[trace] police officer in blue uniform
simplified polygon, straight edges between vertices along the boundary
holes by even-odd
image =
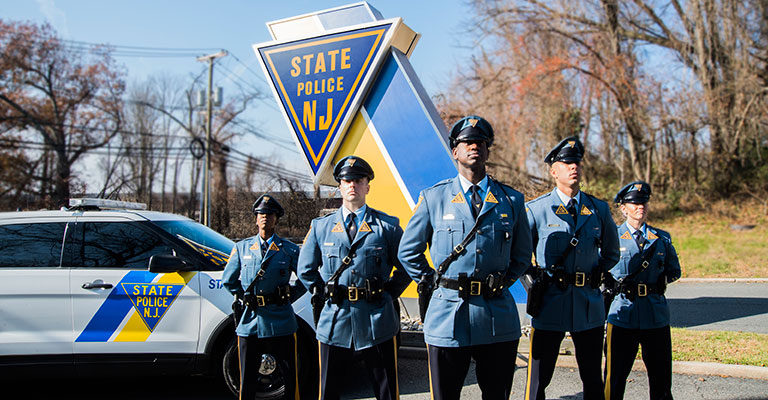
[[[549,170],[557,185],[553,191],[527,203],[527,213],[535,249],[533,275],[537,277],[542,290],[528,291],[529,301],[539,304],[532,317],[532,326],[526,395],[527,400],[544,399],[546,386],[550,383],[565,332],[570,332],[575,348],[575,354],[583,387],[584,399],[603,399],[603,386],[601,368],[605,315],[600,286],[602,277],[619,259],[618,238],[608,204],[580,191],[581,164],[584,148],[578,137],[568,137],[553,148],[544,160],[550,166]]]
[[[614,200],[619,206],[627,221],[618,226],[621,256],[619,262],[609,271],[615,280],[614,287],[616,295],[610,306],[607,329],[607,354],[605,388],[605,400],[617,400],[623,398],[626,382],[638,350],[638,345],[642,346],[642,358],[646,366],[649,382],[651,400],[671,400],[672,359],[669,308],[664,294],[667,284],[680,278],[681,270],[676,251],[667,232],[650,226],[646,222],[649,210],[648,205],[651,194],[651,186],[642,180],[625,185],[617,194]]]
[[[524,211],[524,198],[521,193],[490,178],[486,173],[486,163],[494,136],[492,127],[484,118],[468,115],[453,126],[450,133],[450,143],[459,174],[422,191],[418,203],[405,231],[399,250],[399,258],[413,279],[420,282],[420,297],[424,294],[421,287],[424,282],[434,283],[424,319],[424,335],[428,350],[430,384],[433,400],[458,399],[472,358],[476,363],[476,377],[484,399],[508,399],[510,395],[519,340],[521,334],[518,311],[508,287],[528,268],[532,251],[530,233]],[[430,267],[424,253],[428,246],[436,270]]]
[[[299,392],[296,359],[296,333],[298,325],[290,302],[298,298],[307,290],[298,282],[292,287],[289,282],[292,273],[296,272],[299,250],[297,245],[276,235],[275,227],[284,210],[273,196],[264,194],[252,205],[259,231],[258,235],[242,240],[235,245],[222,275],[222,285],[237,298],[234,305],[237,322],[236,330],[240,368],[240,399],[253,399],[263,353],[275,358],[285,379],[285,399],[299,399]]]
[[[353,364],[352,358],[355,350],[361,354],[377,400],[393,400],[399,398],[396,363],[397,349],[395,338],[400,326],[400,319],[392,301],[405,290],[411,281],[397,259],[397,250],[402,234],[398,219],[367,206],[365,201],[370,188],[369,183],[374,177],[374,172],[365,160],[356,156],[346,156],[336,164],[333,173],[342,197],[342,207],[334,213],[313,220],[300,252],[298,268],[298,277],[317,296],[321,296],[316,324],[317,339],[320,343],[320,398],[329,400],[338,399],[342,388],[344,375]],[[393,266],[397,268],[390,278]]]

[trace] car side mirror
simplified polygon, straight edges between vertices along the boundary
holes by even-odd
[[[149,263],[149,271],[155,273],[170,273],[182,271],[187,271],[191,269],[183,260],[176,256],[164,254],[156,254],[151,257]]]

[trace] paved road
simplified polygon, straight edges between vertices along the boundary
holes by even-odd
[[[671,323],[672,327],[682,327],[699,330],[715,330],[752,332],[768,334],[768,282],[741,281],[733,282],[702,280],[683,280],[669,286],[666,296],[670,305]]]
[[[218,381],[203,378],[153,377],[126,377],[121,379],[111,378],[72,378],[67,380],[47,378],[38,381],[28,380],[0,381],[5,390],[15,389],[23,395],[2,398],[46,398],[87,400],[92,399],[193,400],[232,400],[233,398]],[[739,400],[768,400],[768,380],[761,380],[675,374],[673,378],[673,394],[676,399]],[[402,400],[430,400],[426,360],[401,357],[399,363],[400,388]],[[547,394],[547,399],[582,400],[581,383],[576,370],[568,368],[557,368]],[[351,368],[347,381],[349,386],[342,398],[347,399],[372,400],[373,396],[362,368]],[[648,399],[647,375],[642,372],[631,372],[625,400]],[[462,399],[473,400],[482,398],[471,367],[462,394]],[[511,400],[523,399],[526,372],[524,368],[518,368],[515,375]]]
[[[673,326],[693,329],[743,331],[768,333],[768,282],[735,282],[683,281],[671,285],[667,293],[671,309]],[[41,380],[0,380],[0,385],[6,388],[16,388],[27,394],[18,398],[136,399],[157,400],[183,399],[188,400],[208,399],[212,400],[233,398],[218,381],[204,378],[147,377],[54,379],[47,377]],[[729,377],[674,374],[673,380],[673,395],[678,399],[737,400],[768,400],[768,380],[734,378]],[[426,359],[401,357],[399,363],[401,399],[430,399],[429,392]],[[547,393],[548,398],[569,400],[582,399],[578,371],[570,368],[558,368]],[[348,377],[349,386],[343,399],[373,399],[365,374],[355,366]],[[635,370],[630,376],[625,400],[648,399],[647,374]],[[480,399],[480,393],[471,368],[462,393],[462,399]],[[517,369],[511,399],[523,399],[526,373],[525,369]]]

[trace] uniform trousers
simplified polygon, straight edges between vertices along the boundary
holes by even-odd
[[[510,397],[519,340],[480,345],[457,347],[441,347],[428,345],[428,355],[430,388],[433,400],[459,400],[471,359],[475,360],[475,371],[478,385],[481,390],[483,400],[506,400]]]
[[[671,392],[672,363],[671,335],[669,326],[652,329],[627,329],[608,323],[607,344],[605,394],[605,400],[618,400],[623,398],[626,385],[626,380],[630,372],[638,351],[638,345],[642,350],[642,359],[646,367],[649,384],[650,400],[669,400],[673,399]]]
[[[551,381],[556,365],[561,343],[565,335],[565,331],[551,331],[532,328],[530,340],[530,349],[528,369],[528,381],[526,387],[526,400],[545,400],[545,390]],[[583,385],[583,399],[588,400],[603,400],[602,361],[603,339],[604,327],[600,326],[595,328],[577,332],[570,332],[575,349],[575,355],[581,380]]]
[[[261,362],[263,354],[271,354],[278,363],[278,368],[284,379],[285,387],[285,393],[282,399],[300,400],[299,394],[297,368],[296,333],[289,335],[259,338],[254,336],[244,337],[237,336],[240,370],[240,400],[253,399],[255,395]]]
[[[364,363],[376,400],[399,400],[399,392],[397,372],[397,356],[396,339],[393,338],[379,344],[358,351]],[[354,364],[355,350],[331,345],[320,342],[320,400],[336,400],[340,398],[340,393],[345,383],[345,375]]]

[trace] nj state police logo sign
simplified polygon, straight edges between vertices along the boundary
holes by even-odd
[[[282,107],[284,115],[293,131],[315,177],[321,172],[326,160],[331,157],[335,144],[350,122],[350,117],[355,113],[370,76],[375,69],[381,53],[386,49],[392,22],[363,25],[357,29],[327,34],[311,38],[280,43],[271,43],[254,46],[271,81],[274,93]]]
[[[121,283],[122,288],[130,299],[139,316],[146,325],[150,332],[152,332],[179,294],[185,285],[181,284],[136,283]]]

